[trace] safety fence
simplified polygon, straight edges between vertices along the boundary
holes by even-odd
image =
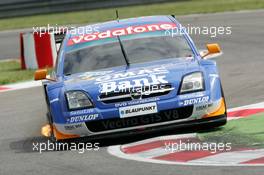
[[[115,7],[132,5],[157,3],[171,1],[177,1],[175,0],[1,0],[0,3],[0,18],[14,17],[19,16],[24,16],[31,15],[44,14],[60,12],[65,12],[81,10],[93,9],[102,8]]]

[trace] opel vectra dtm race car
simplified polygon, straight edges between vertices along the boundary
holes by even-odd
[[[218,44],[207,44],[208,52],[204,55],[200,54],[189,36],[183,28],[178,33],[170,34],[181,26],[173,16],[152,16],[112,21],[88,26],[97,30],[83,34],[67,32],[60,48],[54,73],[47,79],[47,70],[43,69],[35,72],[35,80],[44,80],[43,84],[48,108],[48,124],[42,128],[42,134],[57,140],[61,140],[84,137],[104,137],[118,135],[134,134],[151,131],[157,131],[184,127],[208,125],[214,127],[226,124],[226,110],[225,101],[217,68],[215,61],[205,59],[207,55],[215,54],[221,52]]]

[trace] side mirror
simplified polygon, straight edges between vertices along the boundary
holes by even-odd
[[[42,80],[46,79],[47,73],[47,69],[40,69],[36,71],[34,75],[34,80]]]
[[[216,43],[212,43],[214,44],[209,44],[205,45],[207,46],[207,54],[206,52],[203,56],[202,54],[202,58],[206,58],[204,57],[211,55],[216,55],[213,57],[218,56],[221,54],[221,50],[220,46]]]

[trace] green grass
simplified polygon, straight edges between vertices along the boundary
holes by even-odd
[[[200,13],[208,13],[228,11],[244,10],[253,9],[259,9],[264,8],[264,0],[199,0],[185,0],[187,1],[174,2],[158,4],[123,7],[118,8],[119,10],[120,18],[125,18],[130,17],[150,15],[167,14],[183,15],[187,14]],[[92,10],[73,12],[52,14],[23,17],[4,19],[0,19],[0,30],[12,29],[17,28],[24,28],[36,26],[47,26],[47,24],[53,25],[78,24],[97,22],[110,20],[115,18],[115,8],[110,8],[106,9]]]
[[[200,133],[198,135],[201,140],[207,142],[228,143],[232,143],[232,146],[246,146],[253,147],[264,148],[264,126],[263,128],[264,120],[264,113],[260,113],[249,117],[247,118],[229,121],[225,126],[210,132],[206,132]]]
[[[20,81],[33,80],[34,70],[21,70],[20,63],[19,61],[15,60],[13,61],[8,61],[0,62],[0,85],[12,83],[18,82]]]
[[[23,81],[29,81],[34,79],[34,74],[35,70],[21,70],[21,66],[19,61],[17,60],[11,60],[9,61],[0,61],[0,85],[15,83]],[[50,74],[52,70],[52,68],[48,68],[48,74]]]

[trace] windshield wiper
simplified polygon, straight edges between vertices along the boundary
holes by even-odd
[[[121,49],[123,55],[127,65],[128,67],[130,63],[129,64],[128,58],[123,45],[121,41],[119,36],[117,36]]]

